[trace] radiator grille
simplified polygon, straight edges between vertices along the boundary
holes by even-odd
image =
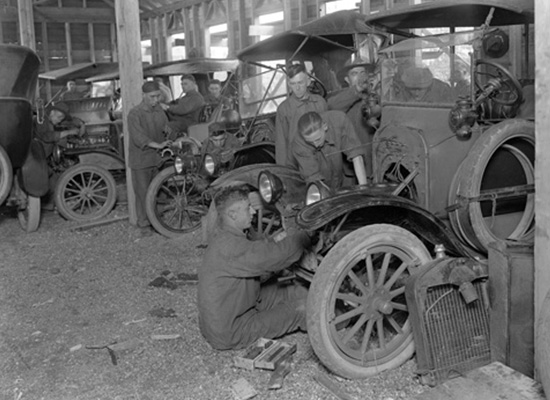
[[[448,284],[428,288],[424,305],[423,316],[423,328],[426,347],[426,358],[430,367],[426,377],[428,384],[437,384],[462,373],[490,363],[489,320],[487,298],[483,280],[472,282],[479,298],[471,304],[466,304],[456,286]]]

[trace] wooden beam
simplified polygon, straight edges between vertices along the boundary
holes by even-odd
[[[96,62],[95,45],[94,25],[92,23],[88,23],[88,35],[89,43],[90,61],[94,63]],[[83,7],[87,9],[87,0],[83,0]]]
[[[245,0],[239,0],[238,13],[239,35],[239,46],[238,50],[242,50],[249,45],[248,26],[246,22],[246,7]]]
[[[547,175],[550,168],[550,158],[546,156],[550,148],[550,137],[547,133],[550,122],[550,101],[546,94],[550,89],[550,54],[547,50],[547,43],[550,32],[550,25],[548,21],[550,17],[550,3],[546,0],[535,0],[535,51],[535,101],[536,125],[535,184],[536,188],[535,201],[536,224],[535,231],[535,317],[540,319],[541,307],[550,286],[550,268],[548,268],[548,261],[550,257],[549,239],[550,235],[550,180]],[[540,365],[541,360],[537,360],[539,353],[535,342],[535,359],[536,365]]]
[[[233,0],[225,0],[226,14],[226,19],[228,30],[228,57],[235,57],[236,53],[236,48],[235,31],[238,24],[238,20],[236,23],[234,18],[235,10],[233,7]]]
[[[130,135],[128,129],[128,114],[131,109],[140,103],[142,96],[141,87],[143,83],[143,77],[141,51],[139,9],[136,1],[116,1],[115,5],[115,9],[118,44],[119,48],[119,61],[121,89],[123,108],[123,138],[125,154],[129,154]],[[126,157],[126,170],[129,216],[130,223],[135,225],[137,221],[135,203],[135,194],[132,182],[132,171],[128,163],[128,157]]]
[[[189,56],[193,47],[193,31],[191,27],[190,8],[184,8],[183,12],[184,14],[184,26],[185,44],[185,48],[186,56]]]
[[[69,66],[73,65],[72,48],[72,40],[70,30],[70,23],[65,23],[64,26],[65,31],[66,51],[68,64]]]
[[[19,21],[19,41],[21,45],[36,50],[36,43],[34,26],[34,22],[32,0],[18,0],[17,2]]]
[[[283,3],[284,27],[285,30],[290,30],[292,27],[292,4],[290,0],[283,0],[282,4]]]
[[[42,50],[42,62],[44,66],[45,71],[50,71],[49,58],[49,44],[48,40],[47,23],[42,21],[41,26]],[[51,84],[50,80],[46,80],[45,87],[46,94],[46,98],[48,102],[52,97],[52,91]]]
[[[115,14],[113,9],[107,8],[89,8],[67,7],[34,7],[35,17],[35,22],[40,22],[44,21],[49,22],[57,22],[86,23],[115,23]]]

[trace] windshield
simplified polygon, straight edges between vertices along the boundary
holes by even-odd
[[[239,99],[239,111],[242,118],[251,118],[260,115],[275,113],[280,103],[285,100],[287,93],[286,76],[281,68],[275,68],[277,61],[265,63],[265,66],[253,65],[248,65],[247,74],[242,81]],[[269,67],[271,63],[274,67]],[[279,64],[283,64],[282,60]]]
[[[380,93],[383,102],[427,103],[433,106],[442,106],[446,107],[453,104],[461,97],[470,97],[471,89],[470,65],[474,39],[479,37],[476,31],[468,31],[427,37],[408,39],[398,43],[382,51]]]

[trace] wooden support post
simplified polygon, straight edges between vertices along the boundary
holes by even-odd
[[[236,39],[235,35],[236,31],[236,27],[238,27],[238,20],[236,23],[234,16],[236,11],[233,7],[233,0],[225,0],[226,14],[226,21],[228,29],[227,28],[228,38],[228,57],[233,57],[237,54],[236,45]]]
[[[70,23],[66,23],[64,24],[65,28],[66,51],[67,61],[69,66],[73,65],[72,48],[72,43],[70,29]]]
[[[550,34],[550,25],[548,21],[550,17],[550,3],[546,0],[535,0],[535,45],[536,69],[535,73],[536,127],[535,135],[536,139],[535,184],[536,188],[535,201],[536,224],[535,231],[535,319],[540,318],[541,306],[550,286],[550,269],[547,262],[550,258],[550,180],[547,175],[550,170],[550,158],[547,154],[550,149],[550,137],[547,133],[550,122],[550,100],[547,95],[550,88],[550,54],[547,50],[547,41]],[[535,363],[538,367],[543,361],[549,366],[550,360],[539,360],[541,350],[535,341]]]
[[[283,0],[283,12],[284,18],[283,16],[284,22],[284,29],[289,31],[292,27],[292,4],[290,0]]]
[[[50,71],[49,58],[49,44],[47,28],[47,22],[41,22],[42,49],[43,50],[42,59],[45,71]],[[46,80],[45,86],[47,103],[52,97],[52,93],[51,84],[50,80]]]
[[[110,24],[110,41],[111,45],[110,47],[112,60],[113,62],[117,62],[119,58],[118,55],[118,47],[116,38],[117,36],[116,28],[115,24]],[[141,47],[141,42],[140,45]]]
[[[188,6],[183,9],[184,23],[185,46],[185,53],[188,58],[191,53],[191,51],[193,47],[193,32],[191,24],[191,20],[190,16],[191,10]]]
[[[199,57],[203,55],[204,43],[204,32],[205,28],[204,23],[204,19],[201,12],[202,4],[197,4],[192,7],[193,15],[193,46],[195,49],[195,51]]]
[[[34,26],[34,20],[33,11],[32,0],[18,0],[17,2],[19,21],[19,28],[20,44],[30,48],[36,51],[36,44]]]
[[[119,62],[121,89],[123,108],[123,125],[124,145],[125,155],[129,154],[129,147],[128,112],[135,106],[140,103],[142,96],[141,87],[143,83],[143,77],[141,51],[140,32],[139,7],[138,2],[130,1],[115,1],[117,34],[119,49]],[[135,205],[135,194],[132,182],[132,171],[128,165],[128,157],[126,157],[126,172],[128,199],[129,217],[130,223],[135,225],[137,220]]]
[[[248,46],[249,42],[248,31],[248,26],[246,22],[246,7],[245,0],[239,0],[238,13],[239,35],[239,50],[241,50]]]

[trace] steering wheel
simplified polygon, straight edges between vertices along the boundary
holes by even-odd
[[[314,76],[310,76],[311,80],[311,82],[308,87],[308,89],[310,93],[317,94],[323,97],[325,99],[327,95],[327,91],[324,85],[319,79]]]
[[[478,92],[482,92],[487,83],[491,80],[497,80],[500,85],[501,86],[490,95],[490,99],[501,105],[510,106],[520,105],[523,100],[523,93],[521,85],[517,79],[506,68],[495,62],[481,60],[477,60],[474,71],[474,81]],[[486,66],[484,70],[481,69],[482,66]]]

